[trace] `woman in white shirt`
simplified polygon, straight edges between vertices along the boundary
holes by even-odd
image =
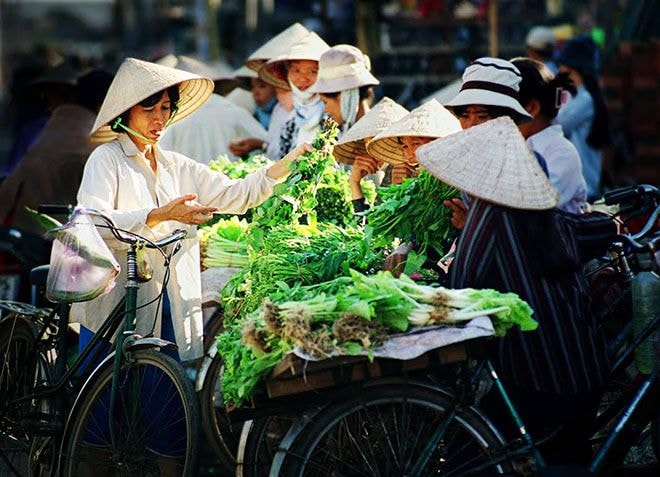
[[[121,66],[110,87],[92,130],[92,136],[101,141],[111,141],[98,147],[87,160],[78,196],[79,205],[99,209],[110,215],[118,227],[155,239],[162,238],[178,228],[189,229],[188,238],[183,241],[181,251],[174,256],[170,265],[171,274],[166,293],[171,310],[173,333],[181,361],[190,361],[203,354],[199,245],[196,233],[196,226],[209,220],[214,211],[239,214],[267,199],[272,193],[274,185],[288,173],[288,163],[310,147],[303,144],[282,160],[241,180],[230,180],[224,174],[211,171],[207,166],[180,154],[161,149],[157,142],[166,126],[187,116],[203,104],[213,90],[213,81],[194,74],[139,60],[127,58]],[[159,292],[163,284],[164,272],[160,253],[146,250],[144,255],[154,270],[153,279],[142,286],[138,300],[137,332],[144,335],[152,332],[159,337],[163,325],[156,303],[147,305]],[[85,328],[95,332],[122,296],[125,277],[123,273],[113,291],[91,302],[76,304],[72,313]],[[106,239],[121,264],[126,251],[115,241]]]
[[[547,166],[550,181],[559,193],[558,209],[574,214],[581,214],[586,207],[587,187],[582,171],[582,164],[578,152],[573,144],[564,137],[561,125],[552,123],[559,110],[563,93],[573,89],[566,74],[553,75],[549,69],[541,62],[530,58],[516,58],[510,61],[518,68],[522,76],[518,100],[533,117],[531,121],[518,126],[530,148],[543,157]]]

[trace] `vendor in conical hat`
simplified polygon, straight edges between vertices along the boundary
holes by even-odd
[[[455,133],[461,129],[459,121],[446,109],[436,101],[432,99],[412,111],[373,138],[367,145],[367,151],[371,157],[393,165],[392,176],[392,184],[399,184],[406,178],[416,175],[418,170],[418,162],[415,154],[418,147],[431,141]]]
[[[93,138],[105,143],[96,148],[87,161],[78,195],[78,204],[104,211],[113,219],[118,227],[155,239],[168,235],[176,228],[189,229],[189,235],[172,261],[166,294],[171,308],[173,335],[182,362],[198,358],[203,353],[199,246],[195,227],[209,220],[216,211],[239,214],[267,199],[272,193],[274,185],[288,173],[288,163],[310,147],[303,144],[282,160],[241,180],[232,180],[200,163],[181,154],[161,149],[158,142],[166,126],[184,119],[204,103],[213,90],[213,81],[195,74],[128,57],[121,65],[108,91],[91,132]],[[154,279],[141,287],[137,315],[137,332],[143,335],[150,333],[153,316],[159,316],[154,333],[160,336],[161,322],[156,302],[149,304],[158,293],[163,280],[162,258],[159,253],[146,250],[145,255],[154,270]],[[88,303],[76,304],[74,312],[85,328],[95,332],[120,298],[123,288],[121,280],[112,292]],[[111,242],[109,244],[120,261],[126,252]]]
[[[384,163],[369,156],[366,149],[366,143],[386,129],[394,122],[408,114],[406,109],[388,97],[384,98],[365,114],[349,129],[341,136],[334,148],[333,155],[338,162],[351,165],[351,175],[349,180],[355,213],[363,212],[369,209],[369,205],[366,201],[360,182],[369,174],[374,174],[381,168]]]
[[[494,341],[489,351],[497,372],[514,402],[525,404],[519,408],[529,433],[543,435],[550,429],[567,426],[556,438],[544,443],[541,449],[549,464],[575,464],[591,458],[588,426],[589,410],[607,373],[608,363],[606,344],[590,308],[580,262],[578,243],[572,229],[579,217],[556,210],[559,196],[526,143],[512,118],[500,117],[423,146],[417,152],[420,163],[430,174],[473,197],[466,222],[459,239],[449,277],[449,286],[455,288],[491,288],[503,293],[514,292],[528,303],[539,326],[534,331],[523,331],[516,327],[507,330],[505,336]],[[490,393],[482,402],[493,416],[506,412],[501,405],[501,396]]]
[[[286,147],[280,147],[281,137],[291,138],[292,134],[291,127],[287,130],[285,125],[294,118],[293,93],[287,81],[265,81],[257,72],[269,61],[275,58],[281,58],[290,53],[294,46],[304,42],[306,38],[310,37],[310,32],[299,23],[295,23],[285,30],[268,41],[249,56],[244,67],[240,68],[236,73],[249,78],[251,82],[264,84],[275,90],[277,102],[272,111],[266,140],[256,137],[242,138],[231,143],[231,152],[237,156],[245,156],[252,152],[260,152],[272,159],[277,160],[289,151],[291,144],[291,139],[286,143]],[[320,39],[317,34],[310,38]],[[246,70],[253,72],[254,76],[250,75]],[[255,107],[252,112],[257,112]]]
[[[310,89],[317,80],[320,56],[330,48],[325,41],[314,32],[310,32],[293,45],[286,53],[273,58],[261,66],[259,70],[259,75],[263,80],[277,88],[290,89],[292,93],[295,114],[284,126],[279,141],[280,153],[281,157],[298,144],[312,141],[320,127],[324,113],[324,107],[319,95]]]

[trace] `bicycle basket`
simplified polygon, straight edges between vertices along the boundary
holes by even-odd
[[[115,284],[115,280],[121,268],[110,250],[98,232],[90,216],[76,209],[68,223],[49,232],[54,238],[50,261],[50,267],[47,279],[46,296],[50,301],[66,303],[88,301],[111,291]]]

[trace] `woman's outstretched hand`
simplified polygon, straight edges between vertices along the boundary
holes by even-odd
[[[443,204],[452,210],[452,215],[450,220],[452,225],[459,230],[463,228],[466,222],[467,218],[468,208],[466,204],[459,198],[454,198],[449,200],[445,200]]]
[[[200,205],[196,202],[197,194],[188,194],[175,199],[161,207],[151,210],[147,217],[147,226],[153,227],[164,221],[171,220],[190,225],[198,225],[206,222],[211,219],[213,212],[220,210],[216,207],[212,207]]]
[[[313,151],[313,149],[311,145],[307,143],[303,143],[291,151],[281,159],[267,169],[267,175],[273,179],[278,180],[289,174],[289,164],[304,154]]]

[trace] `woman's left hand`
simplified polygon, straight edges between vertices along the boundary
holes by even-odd
[[[303,143],[291,151],[281,159],[267,169],[267,175],[272,178],[278,180],[289,174],[289,164],[304,154],[313,151],[313,149],[311,145],[307,143]]]
[[[147,217],[147,226],[153,227],[164,221],[171,220],[190,225],[198,225],[211,220],[213,212],[220,210],[216,207],[210,207],[201,205],[196,202],[197,195],[193,194],[188,194],[173,200],[161,207],[151,210]]]

